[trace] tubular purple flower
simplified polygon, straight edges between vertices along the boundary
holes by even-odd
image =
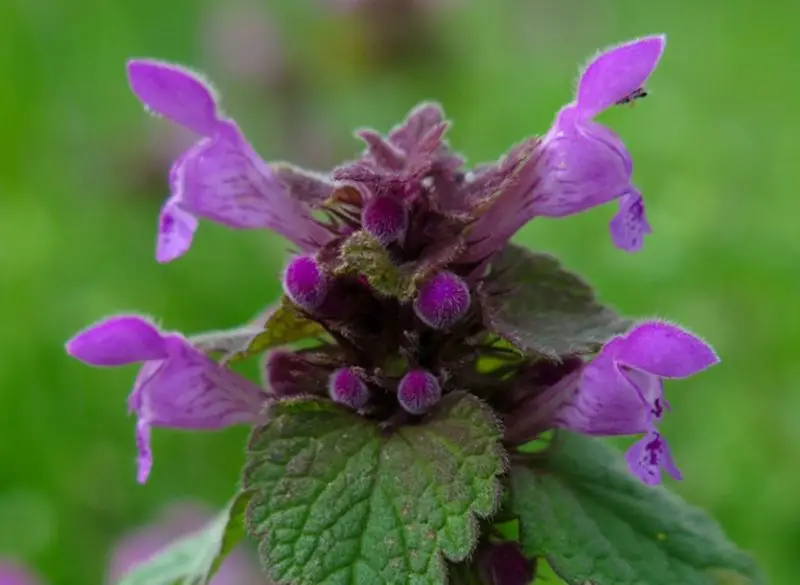
[[[602,53],[590,62],[579,78],[576,99],[561,109],[547,135],[540,141],[527,141],[512,151],[498,169],[485,174],[479,181],[503,181],[500,186],[501,193],[493,205],[475,226],[470,238],[474,248],[469,259],[479,261],[499,250],[511,236],[536,216],[561,217],[575,214],[616,199],[620,200],[620,208],[610,225],[612,241],[618,247],[628,251],[638,250],[642,245],[644,235],[652,232],[645,215],[642,196],[631,182],[633,166],[630,154],[618,136],[606,127],[593,121],[596,116],[643,86],[658,64],[666,43],[665,35],[655,35],[628,42]]]
[[[288,264],[283,276],[283,287],[286,294],[294,303],[306,311],[313,312],[322,305],[327,294],[328,286],[328,278],[319,263],[312,256],[300,256],[295,258]]]
[[[266,397],[261,388],[210,359],[177,333],[163,333],[147,319],[134,315],[122,315],[112,317],[90,326],[77,334],[66,344],[66,350],[72,356],[88,364],[103,367],[143,362],[128,401],[130,411],[137,415],[136,441],[139,454],[137,479],[141,484],[146,481],[152,466],[152,454],[150,446],[150,431],[152,426],[196,430],[216,430],[238,424],[253,424],[260,421]]]
[[[270,229],[285,237],[304,251],[313,251],[331,239],[331,233],[314,219],[308,207],[294,198],[274,171],[258,156],[234,122],[223,116],[210,86],[198,76],[177,66],[153,60],[130,60],[126,68],[132,91],[149,110],[203,137],[175,162],[170,171],[170,197],[162,209],[159,225],[156,257],[159,262],[168,262],[185,253],[191,244],[199,216],[238,229]]]
[[[405,375],[398,385],[397,393],[398,401],[402,408],[411,414],[418,415],[424,414],[441,400],[442,391],[438,380],[434,375],[424,370],[412,370]]]
[[[563,108],[542,144],[544,170],[542,183],[535,207],[539,215],[558,217],[579,212],[614,199],[620,199],[621,208],[611,226],[612,239],[617,247],[633,252],[641,247],[643,235],[651,231],[645,217],[641,195],[631,182],[633,164],[630,155],[619,137],[607,128],[592,121],[594,117],[642,87],[656,67],[665,48],[666,36],[659,35],[644,38],[623,44],[601,54],[590,62],[580,77],[576,100]]]
[[[672,460],[666,442],[655,429],[668,405],[664,397],[663,380],[687,378],[718,363],[719,359],[710,346],[700,338],[674,325],[658,321],[639,323],[623,336],[616,337],[606,344],[592,361],[579,372],[558,383],[558,389],[566,398],[552,417],[552,426],[565,428],[588,435],[603,436],[645,434],[644,438],[632,447],[626,458],[632,472],[646,483],[652,484],[660,482],[659,468],[663,467],[673,477],[680,480],[680,475]]]
[[[450,272],[441,271],[421,286],[414,301],[414,309],[417,316],[427,325],[435,329],[448,329],[460,320],[468,311],[471,298],[468,286],[462,279]]]
[[[345,367],[337,370],[332,373],[329,379],[328,386],[330,396],[333,401],[344,405],[355,410],[363,408],[369,400],[369,390],[366,384],[354,369]]]

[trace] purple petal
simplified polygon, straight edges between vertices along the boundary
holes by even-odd
[[[684,378],[700,372],[717,363],[719,359],[713,350],[705,341],[675,325],[659,321],[640,323],[626,335],[616,354],[616,358],[618,362],[635,369],[665,378]]]
[[[154,60],[130,60],[126,66],[130,85],[133,92],[149,109],[190,130],[203,136],[210,136],[215,132],[219,118],[215,97],[209,84],[193,73],[179,66]]]
[[[665,47],[666,41],[665,34],[641,38],[615,47],[601,54],[590,62],[582,74],[578,84],[577,105],[582,116],[588,118],[593,117],[643,86],[656,67]]]
[[[440,105],[435,103],[421,103],[414,108],[408,115],[403,124],[391,130],[389,134],[389,141],[394,145],[407,153],[411,151],[419,141],[435,127],[441,124],[444,118],[442,109]]]
[[[369,129],[360,129],[355,134],[366,143],[369,154],[374,160],[377,165],[398,171],[403,168],[405,161],[405,155],[390,142],[386,140],[376,131]]]
[[[150,426],[155,426],[193,430],[215,430],[238,424],[259,422],[266,395],[261,388],[248,380],[211,360],[180,336],[172,335],[165,338],[168,356],[161,364],[153,362],[143,365],[128,404],[137,413],[137,444],[139,451],[139,481],[146,481],[152,462],[149,441]]]
[[[661,483],[661,471],[662,467],[673,479],[682,480],[682,475],[675,464],[668,446],[666,442],[658,432],[650,432],[629,448],[625,455],[626,462],[632,473],[647,485],[656,485]]]
[[[655,375],[632,369],[625,367],[620,368],[618,363],[618,370],[620,374],[637,392],[641,401],[649,407],[650,411],[649,421],[652,424],[662,419],[664,410],[670,408],[664,396],[663,379]]]
[[[65,345],[68,354],[86,363],[96,366],[116,366],[151,360],[157,360],[166,356],[167,349],[163,337],[157,328],[145,318],[133,315],[123,315],[112,317],[88,327],[77,334]]]
[[[42,582],[32,573],[21,565],[7,560],[0,559],[0,585],[38,585]]]
[[[606,344],[600,352],[582,371],[572,395],[562,406],[554,416],[553,426],[565,428],[584,434],[599,436],[609,436],[631,434],[645,432],[652,428],[652,406],[644,398],[639,388],[620,372],[614,360],[614,353],[622,340],[618,338]]]
[[[176,188],[180,194],[182,207],[196,216],[201,216],[234,228],[245,229],[268,228],[284,236],[305,251],[311,251],[331,239],[331,234],[314,220],[308,208],[298,201],[292,198],[277,175],[257,155],[233,122],[221,123],[216,135],[184,159]]]
[[[555,123],[541,144],[537,172],[541,180],[532,194],[534,201],[532,209],[535,215],[561,217],[581,212],[619,197],[631,190],[630,180],[632,167],[630,154],[618,136],[600,124],[577,121],[574,110],[567,107],[560,112]]]
[[[150,440],[151,436],[151,427],[147,420],[141,419],[137,421],[135,435],[135,440],[137,451],[137,482],[141,484],[146,483],[152,469],[153,459],[151,444]]]
[[[610,222],[610,230],[612,241],[616,247],[631,252],[638,251],[642,247],[645,235],[653,233],[645,214],[644,202],[639,192],[633,189],[631,193],[626,194],[620,199],[618,212]]]
[[[156,251],[156,260],[160,263],[167,263],[186,253],[190,247],[198,224],[197,218],[181,208],[178,200],[173,196],[163,206],[159,219],[158,233]]]

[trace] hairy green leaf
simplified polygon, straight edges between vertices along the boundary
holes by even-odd
[[[642,484],[629,473],[619,453],[597,440],[569,433],[560,433],[552,449],[542,460],[541,469],[514,467],[511,473],[512,505],[519,517],[521,541],[526,555],[545,557],[555,572],[570,585],[718,585],[725,583],[752,585],[763,582],[760,573],[752,559],[729,541],[711,518],[661,487],[652,488]]]
[[[366,231],[359,231],[349,237],[342,247],[340,253],[340,261],[334,272],[338,274],[352,274],[363,275],[375,291],[382,295],[407,300],[412,296],[415,290],[411,276],[407,274],[394,264],[386,248]]]
[[[498,477],[503,471],[505,458],[499,443],[500,432],[493,413],[475,397],[460,392],[447,395],[435,410],[418,424],[387,431],[371,421],[323,400],[305,399],[279,402],[271,407],[270,422],[253,431],[243,483],[254,494],[247,515],[248,532],[259,541],[262,562],[276,582],[303,585],[395,585],[399,584],[438,585],[446,583],[446,561],[463,561],[477,545],[477,519],[490,517],[497,509],[500,487]]]
[[[564,269],[555,257],[529,251],[521,247],[509,244],[493,261],[487,281],[492,290],[487,296],[484,304],[488,327],[523,351],[532,352],[554,359],[566,354],[595,352],[609,338],[626,330],[630,325],[630,321],[621,317],[614,311],[598,302],[591,287],[578,276]]]
[[[321,325],[305,316],[298,308],[285,297],[283,297],[279,306],[267,316],[262,328],[254,334],[236,350],[227,354],[225,361],[229,363],[233,363],[265,352],[275,348],[307,339],[324,335],[325,332]]]

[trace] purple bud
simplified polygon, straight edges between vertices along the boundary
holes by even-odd
[[[342,368],[333,372],[330,377],[328,386],[331,399],[336,402],[357,410],[365,406],[369,398],[369,391],[366,384],[352,368]]]
[[[291,261],[284,272],[283,287],[286,294],[294,303],[304,310],[312,312],[320,306],[324,300],[327,292],[327,276],[314,258],[310,256],[298,256]]]
[[[425,413],[441,399],[441,387],[436,377],[430,373],[424,370],[412,370],[406,374],[399,384],[397,392],[398,400],[403,409],[412,414],[421,415]]]
[[[478,568],[482,578],[482,583],[489,585],[527,585],[534,580],[536,570],[536,562],[528,559],[524,556],[519,545],[515,542],[498,542],[484,545],[477,553]]]
[[[394,197],[386,196],[380,196],[369,201],[362,212],[362,224],[365,230],[377,239],[384,246],[394,242],[399,242],[404,238],[408,225],[408,215],[407,210],[403,202]]]
[[[426,324],[435,329],[446,329],[452,326],[465,315],[470,305],[470,292],[466,283],[453,273],[444,271],[439,273],[422,285],[414,302],[414,309],[418,317]]]

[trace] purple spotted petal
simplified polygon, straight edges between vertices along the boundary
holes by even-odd
[[[208,136],[214,133],[219,119],[215,96],[209,84],[193,73],[179,66],[154,60],[130,60],[127,65],[128,78],[132,91],[150,110],[202,136]]]
[[[173,196],[165,204],[161,211],[159,221],[156,254],[156,260],[160,263],[167,263],[181,256],[190,248],[198,223],[197,218],[180,207],[180,202]]]
[[[612,241],[616,247],[631,252],[638,251],[643,246],[644,236],[653,232],[646,217],[643,198],[638,191],[632,188],[631,192],[620,198],[618,212],[611,221],[609,225]]]
[[[143,365],[128,404],[137,413],[137,445],[139,449],[139,482],[146,481],[152,461],[149,441],[150,427],[155,426],[193,430],[216,430],[238,424],[258,422],[266,398],[261,388],[235,373],[214,362],[178,335],[169,335],[165,339],[169,356],[162,362],[150,362]]]
[[[29,570],[18,563],[7,560],[0,559],[0,585],[40,585],[41,581]]]
[[[88,364],[96,366],[116,366],[145,361],[163,359],[167,354],[167,347],[158,329],[146,319],[135,315],[123,315],[113,317],[92,325],[75,335],[65,346],[68,354]]]
[[[675,325],[665,322],[653,321],[640,324],[628,332],[616,352],[616,360],[620,363],[635,369],[665,378],[684,378],[697,373],[719,362],[719,358],[713,350],[705,341]]]
[[[667,443],[658,432],[650,432],[629,448],[625,455],[626,462],[632,473],[647,485],[656,485],[661,483],[661,471],[662,467],[673,479],[682,480],[682,474],[676,466],[673,459]]]
[[[591,118],[643,86],[656,67],[665,47],[666,35],[657,35],[635,40],[618,46],[606,51],[591,61],[582,74],[578,84],[577,105],[582,117]]]
[[[281,234],[305,251],[312,250],[331,239],[331,234],[314,220],[306,206],[292,198],[275,172],[257,155],[234,123],[227,120],[219,126],[217,134],[183,160],[176,187],[180,195],[182,208],[196,216],[203,217],[234,228],[245,229],[267,228]]]

